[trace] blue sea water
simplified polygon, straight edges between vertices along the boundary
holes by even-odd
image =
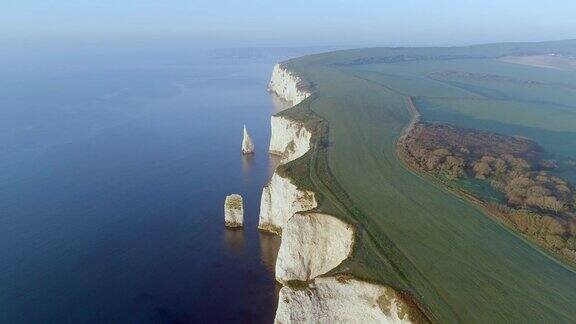
[[[278,288],[273,280],[273,269],[280,238],[258,232],[257,222],[261,191],[275,165],[267,153],[270,115],[276,111],[274,100],[265,90],[273,65],[280,58],[263,55],[255,57],[212,56],[203,51],[190,51],[156,57],[157,53],[123,55],[110,51],[106,55],[67,53],[15,55],[0,66],[4,72],[0,74],[0,323],[168,323],[271,322],[274,316]],[[226,230],[223,223],[223,204],[225,196],[231,193],[243,194],[245,202],[245,229]],[[255,141],[256,155],[247,158],[239,154],[243,123],[247,126]]]

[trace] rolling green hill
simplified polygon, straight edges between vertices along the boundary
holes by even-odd
[[[411,118],[407,109],[408,96],[414,96],[425,120],[445,121],[461,126],[486,129],[513,135],[523,135],[538,142],[561,163],[558,173],[574,182],[576,170],[570,167],[569,160],[576,157],[576,76],[574,72],[541,68],[502,62],[501,57],[556,53],[571,56],[576,55],[576,41],[542,43],[497,44],[456,48],[379,48],[341,51],[304,57],[285,62],[285,66],[302,77],[316,91],[312,97],[282,114],[303,121],[316,128],[315,144],[309,153],[284,167],[282,171],[291,175],[302,186],[316,191],[320,199],[320,208],[357,225],[359,229],[353,257],[334,272],[349,272],[362,279],[384,283],[411,293],[433,321],[443,323],[572,323],[576,321],[576,272],[543,252],[472,205],[426,179],[406,169],[395,153],[395,143]]]

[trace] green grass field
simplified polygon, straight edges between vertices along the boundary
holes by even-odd
[[[518,130],[539,130],[536,135],[553,133],[557,140],[570,139],[575,124],[568,99],[576,94],[567,90],[574,81],[561,72],[505,63],[494,59],[521,49],[537,53],[541,47],[574,54],[576,42],[545,44],[493,45],[455,49],[375,49],[344,51],[311,56],[289,61],[288,66],[314,85],[316,93],[311,99],[281,114],[308,121],[319,117],[328,128],[318,128],[319,144],[302,158],[286,166],[285,170],[303,186],[318,192],[321,201],[320,208],[357,225],[359,229],[353,258],[334,272],[349,272],[363,279],[384,283],[409,292],[420,302],[428,316],[436,323],[572,323],[576,321],[576,273],[544,253],[473,206],[438,186],[406,169],[395,154],[395,142],[410,119],[406,106],[408,96],[417,96],[426,109],[422,109],[423,117],[488,128],[512,125]],[[539,78],[542,82],[563,83],[557,86],[543,85],[542,95],[535,96],[535,86],[525,90],[531,93],[524,98],[517,84],[505,85],[483,84],[491,82],[468,80],[432,80],[427,75],[441,70],[450,70],[502,74],[521,79]],[[570,153],[576,142],[550,147],[550,137],[546,150]],[[416,57],[413,62],[406,62],[405,57]],[[398,53],[406,56],[396,63]],[[547,105],[564,108],[549,110]],[[509,98],[497,97],[508,92]]]

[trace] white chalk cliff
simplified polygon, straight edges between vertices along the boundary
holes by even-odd
[[[254,144],[251,138],[248,133],[245,125],[244,124],[243,131],[242,149],[242,153],[245,154],[250,154],[254,153],[254,148],[255,150]]]
[[[287,219],[298,212],[312,209],[316,207],[317,203],[313,192],[301,190],[294,185],[290,179],[284,178],[275,171],[269,183],[263,189],[261,200],[259,220],[259,228],[261,229],[280,234]],[[281,163],[286,163],[295,159],[306,153],[310,148],[310,142],[312,134],[302,124],[283,117],[276,116],[272,116],[271,121],[271,132],[270,153],[282,155]]]
[[[261,199],[259,222],[259,228],[261,229],[280,234],[287,220],[295,213],[312,209],[316,207],[317,203],[313,192],[299,189],[288,179],[281,176],[275,171],[268,185],[264,187]]]
[[[408,312],[410,306],[400,299],[394,290],[385,286],[373,284],[347,277],[318,277],[305,288],[292,288],[285,286],[280,290],[278,307],[276,312],[275,323],[281,324],[298,323],[324,323],[328,324],[339,323],[411,323]]]
[[[301,89],[301,79],[290,71],[284,68],[280,64],[276,64],[273,70],[271,79],[268,87],[269,91],[275,92],[282,99],[292,102],[292,105],[296,105],[311,95],[310,93]]]
[[[282,163],[286,163],[302,156],[310,149],[310,142],[312,135],[305,127],[302,123],[296,122],[281,116],[271,116],[271,137],[269,149],[270,153],[282,156]]]
[[[407,313],[408,306],[400,299],[392,288],[365,282],[348,277],[321,277],[342,263],[352,252],[354,241],[354,227],[333,216],[309,211],[318,206],[314,192],[300,189],[289,179],[274,172],[269,184],[264,187],[261,199],[259,222],[259,228],[283,235],[276,263],[276,279],[286,285],[281,289],[275,323],[410,323]],[[302,123],[280,116],[272,116],[271,121],[272,132],[269,152],[283,156],[281,163],[286,163],[302,156],[310,149],[311,134]],[[288,70],[276,65],[268,88],[287,101],[292,101],[295,106],[311,94],[299,89],[300,79]]]
[[[225,200],[224,208],[225,216],[225,226],[233,228],[236,227],[243,227],[243,200],[241,196],[237,194],[232,194],[227,196]]]
[[[314,213],[295,213],[286,223],[283,229],[281,243],[277,259],[275,274],[277,280],[284,284],[291,280],[307,281],[324,274],[336,267],[349,256],[352,250],[354,231],[352,226],[335,217],[326,214]]]

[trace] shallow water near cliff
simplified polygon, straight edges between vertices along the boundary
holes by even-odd
[[[68,60],[37,61],[7,66],[0,82],[1,119],[0,126],[0,323],[157,323],[230,322],[270,323],[274,316],[278,288],[273,278],[273,269],[279,242],[278,237],[257,232],[257,222],[261,191],[275,165],[267,153],[269,137],[269,117],[276,109],[272,98],[265,90],[273,65],[279,58],[212,58],[200,55],[191,59],[190,53],[157,61],[152,55],[146,62],[120,61],[114,56],[77,62]],[[245,205],[245,229],[226,230],[223,223],[223,204],[225,196],[231,193],[243,194]],[[255,142],[256,154],[247,158],[239,154],[243,123],[247,126]]]

